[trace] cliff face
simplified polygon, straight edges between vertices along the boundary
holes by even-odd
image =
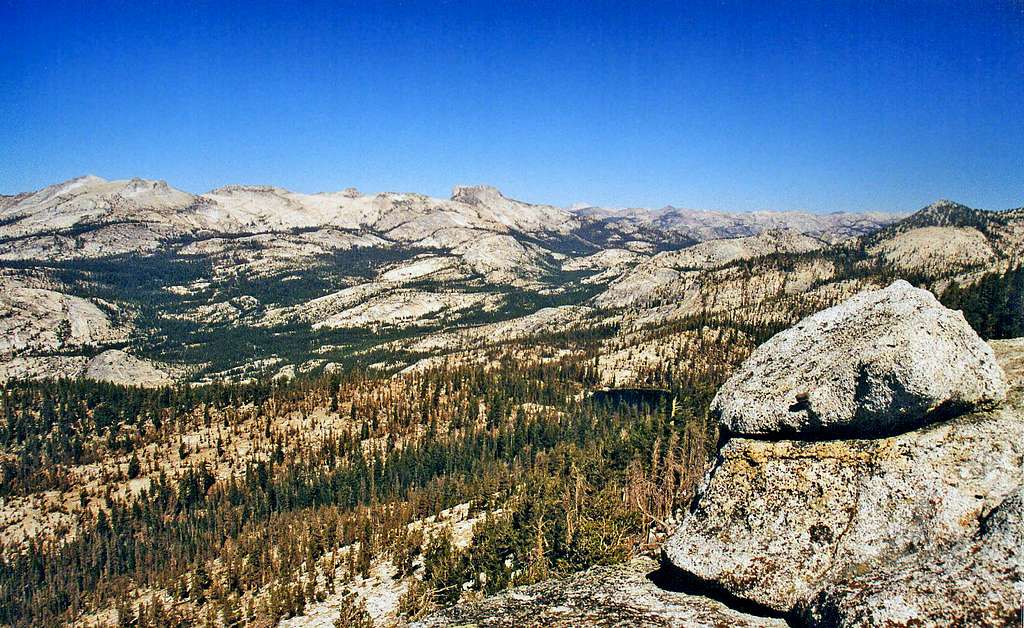
[[[1024,571],[1024,339],[983,344],[957,314],[900,282],[886,289],[860,295],[806,320],[762,345],[720,391],[711,407],[725,434],[746,433],[725,441],[693,507],[665,546],[662,564],[639,561],[626,566],[596,568],[570,578],[512,590],[479,603],[448,609],[423,621],[425,626],[523,624],[528,625],[772,625],[780,623],[833,626],[1011,625],[1019,619]],[[789,420],[791,412],[808,410],[833,418],[830,422]],[[866,371],[871,381],[846,382],[845,373]],[[758,418],[757,429],[741,429],[746,415]],[[757,381],[765,394],[742,396]]]

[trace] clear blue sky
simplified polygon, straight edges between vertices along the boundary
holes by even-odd
[[[492,183],[517,199],[562,204],[580,201],[611,206],[677,206],[726,209],[913,210],[941,196],[991,210],[1024,205],[1024,4],[1021,0],[948,2],[531,2],[203,2],[60,2],[0,0],[0,194],[23,191],[89,172],[108,178],[155,177],[195,193],[228,183],[271,183],[307,193],[356,186],[365,191],[416,191],[445,197],[456,183]]]

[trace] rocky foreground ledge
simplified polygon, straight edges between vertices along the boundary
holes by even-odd
[[[686,626],[694,628],[732,626],[738,627],[787,626],[784,620],[756,616],[736,610],[718,600],[673,590],[676,586],[653,559],[639,558],[627,564],[609,567],[596,567],[561,580],[551,580],[510,590],[473,604],[458,605],[414,625],[425,628],[436,628],[444,626],[478,626],[482,627],[529,626],[573,627],[582,626]]]
[[[1020,626],[1024,588],[1024,339],[983,343],[958,313],[947,310],[928,293],[898,281],[886,289],[860,295],[813,316],[763,344],[724,386],[712,404],[712,412],[727,437],[692,509],[666,545],[661,565],[645,559],[622,566],[595,568],[566,579],[514,589],[473,604],[458,605],[425,619],[420,625],[633,626],[845,626]]]

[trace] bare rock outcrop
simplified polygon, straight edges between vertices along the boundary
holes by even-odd
[[[1006,404],[995,410],[974,413],[890,438],[815,442],[732,439],[720,450],[718,462],[696,506],[664,548],[667,559],[682,572],[737,597],[785,613],[834,582],[872,571],[893,558],[922,548],[940,548],[952,545],[976,531],[978,520],[1024,482],[1024,398],[1016,389]]]
[[[976,534],[947,549],[914,553],[862,574],[855,575],[822,591],[812,602],[804,615],[806,623],[825,626],[934,625],[1012,625],[1020,620],[1020,604],[1024,596],[1024,489],[1018,489],[987,517]]]
[[[84,355],[60,355],[18,356],[5,362],[0,362],[0,382],[28,379],[84,378],[130,386],[159,387],[173,384],[182,372],[182,368],[138,358],[118,349],[109,349],[91,357]]]
[[[899,280],[885,289],[861,293],[839,305],[816,313],[761,345],[719,391],[711,408],[726,433],[746,436],[808,438],[890,435],[912,429],[934,420],[976,408],[994,405],[1005,397],[1007,385],[990,347],[979,338],[960,313],[943,307],[931,293]]]
[[[126,385],[133,385],[145,387],[158,387],[172,384],[174,380],[174,375],[159,368],[153,362],[135,357],[121,350],[111,349],[94,356],[86,365],[83,374],[86,378]]]
[[[811,625],[925,625],[954,622],[1001,625],[1016,608],[1011,589],[1020,586],[1021,529],[1016,495],[1024,484],[1024,390],[1020,387],[1024,342],[995,342],[996,351],[979,339],[960,314],[943,308],[930,294],[900,281],[885,289],[861,294],[805,320],[759,347],[719,392],[712,406],[727,433],[752,435],[725,441],[692,509],[664,548],[665,557],[685,581],[762,609],[801,617]],[[1008,388],[1004,367],[1015,387]]]
[[[0,282],[0,355],[24,355],[64,353],[87,347],[125,340],[131,330],[126,326],[119,326],[108,316],[109,308],[102,308],[94,301],[69,294],[32,286],[17,280],[2,278]]]
[[[463,604],[444,610],[412,626],[419,628],[439,628],[443,626],[536,626],[553,627],[604,626],[628,627],[637,626],[685,626],[694,628],[727,626],[746,627],[783,627],[787,624],[781,619],[761,617],[732,609],[722,603],[706,597],[673,591],[660,586],[651,578],[656,576],[657,564],[649,559],[638,559],[628,564],[608,567],[596,567],[561,580],[550,580],[537,584],[515,588],[472,604]]]

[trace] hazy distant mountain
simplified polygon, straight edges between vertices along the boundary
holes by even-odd
[[[550,206],[532,205],[505,198],[496,189],[484,186],[456,188],[452,200],[436,199],[417,194],[382,193],[366,197],[353,190],[331,193],[301,194],[270,186],[228,186],[197,196],[169,187],[165,182],[144,180],[108,181],[91,175],[51,186],[32,194],[8,197],[0,211],[0,236],[3,240],[3,255],[10,258],[25,250],[34,258],[42,255],[84,257],[155,248],[159,241],[187,235],[250,233],[331,228],[349,231],[370,231],[395,242],[455,247],[476,239],[480,233],[538,232],[569,233],[580,221],[569,212]]]
[[[630,225],[642,225],[681,234],[696,240],[751,236],[769,229],[786,229],[835,241],[868,233],[902,218],[900,214],[877,212],[836,212],[825,214],[789,211],[728,212],[677,208],[668,206],[657,210],[636,209],[611,210],[593,207],[575,209],[576,214],[628,229]]]
[[[157,248],[161,242],[184,236],[327,229],[375,234],[392,242],[452,248],[472,242],[485,233],[566,236],[600,224],[613,238],[636,237],[665,240],[684,238],[698,241],[754,235],[768,229],[786,229],[834,240],[861,235],[896,220],[897,215],[842,213],[822,215],[797,212],[732,213],[675,209],[614,211],[592,208],[570,211],[549,205],[536,205],[510,199],[491,186],[457,186],[448,200],[411,193],[382,193],[364,196],[353,189],[333,193],[301,194],[270,186],[226,186],[198,196],[172,188],[166,182],[137,179],[108,181],[92,175],[56,184],[34,193],[5,197],[0,205],[0,254],[4,257],[90,257]]]
[[[891,214],[772,212],[733,213],[676,209],[566,209],[517,201],[488,186],[457,186],[449,200],[410,193],[362,194],[356,190],[303,195],[272,186],[226,186],[197,196],[161,182],[137,179],[109,181],[89,175],[0,201],[0,379],[95,373],[122,379],[135,369],[150,384],[171,379],[243,379],[263,373],[318,373],[355,362],[388,370],[411,367],[420,361],[533,335],[609,324],[627,330],[661,325],[699,313],[731,313],[769,300],[833,290],[813,298],[828,302],[884,269],[925,275],[943,281],[1005,266],[1024,246],[1019,212],[984,212],[942,201],[902,220]],[[769,309],[770,316],[785,318],[804,306]],[[629,348],[620,365],[634,364],[638,356]]]

